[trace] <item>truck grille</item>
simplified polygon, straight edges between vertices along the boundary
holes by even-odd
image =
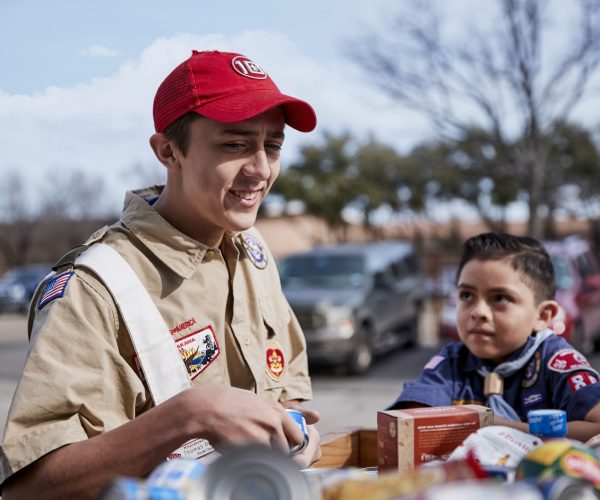
[[[315,329],[322,328],[326,326],[326,322],[324,316],[317,312],[310,310],[294,310],[294,311],[301,326],[304,330],[310,330]]]

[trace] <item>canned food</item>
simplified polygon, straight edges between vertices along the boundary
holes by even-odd
[[[141,480],[127,477],[122,477],[110,481],[102,490],[97,500],[185,500],[188,498],[184,492],[171,488],[150,485]]]
[[[565,437],[567,430],[567,421],[566,412],[562,410],[544,409],[542,410],[535,410],[529,411],[527,415],[530,433],[543,439],[546,438],[556,438]]]
[[[277,499],[294,500],[312,500],[319,498],[294,461],[286,454],[275,449],[255,444],[235,447],[225,447],[221,449],[222,455],[209,465],[202,479],[204,498],[211,500],[230,500],[234,499],[255,500]]]
[[[542,493],[545,500],[596,500],[599,498],[594,487],[588,483],[572,477],[564,476],[557,479],[537,482],[536,485]]]
[[[304,436],[303,442],[294,447],[290,449],[290,455],[294,455],[299,453],[305,449],[308,445],[309,439],[308,429],[304,415],[300,411],[293,409],[285,409],[288,413],[294,420],[298,425],[302,431]]]
[[[164,462],[154,469],[148,477],[145,483],[151,486],[174,489],[186,494],[186,498],[192,497],[192,494],[199,496],[196,492],[200,487],[203,476],[207,469],[207,465],[196,460],[181,458],[176,458]]]

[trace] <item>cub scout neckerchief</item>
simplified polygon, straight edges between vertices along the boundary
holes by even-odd
[[[514,360],[501,363],[490,372],[484,365],[476,371],[484,378],[484,394],[487,399],[487,404],[493,410],[495,415],[514,421],[520,421],[520,418],[514,409],[507,403],[503,397],[504,390],[503,385],[504,378],[513,374],[523,367],[530,359],[544,341],[551,336],[554,335],[554,331],[549,328],[535,334],[533,344],[518,358]]]

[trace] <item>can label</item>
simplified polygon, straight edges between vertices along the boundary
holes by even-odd
[[[136,479],[127,477],[123,477],[112,480],[104,487],[97,500],[146,500],[150,499],[173,500],[185,500],[185,493],[172,488],[149,485],[143,481]]]
[[[301,412],[297,410],[291,409],[285,409],[288,413],[298,425],[302,431],[304,436],[303,442],[294,447],[290,449],[290,455],[294,455],[299,453],[305,449],[308,445],[309,439],[308,429],[305,418]]]
[[[535,410],[529,411],[527,415],[530,433],[542,438],[547,437],[562,437],[566,435],[567,427],[567,423],[566,412],[562,410],[542,409],[544,410]]]

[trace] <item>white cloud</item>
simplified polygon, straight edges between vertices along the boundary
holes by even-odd
[[[87,48],[80,51],[81,54],[96,58],[107,58],[119,56],[120,54],[119,50],[109,48],[101,45],[92,45]]]
[[[115,74],[63,88],[51,87],[39,93],[20,95],[0,91],[0,149],[3,153],[0,159],[0,172],[16,168],[27,172],[34,189],[36,182],[44,182],[48,175],[57,176],[65,169],[84,169],[95,177],[101,177],[111,189],[111,200],[106,201],[118,210],[125,190],[133,187],[122,173],[137,164],[153,165],[162,177],[162,166],[154,159],[147,138],[153,133],[152,104],[155,91],[162,80],[176,65],[188,57],[193,49],[203,50],[212,49],[240,52],[252,58],[269,73],[282,91],[306,100],[312,104],[318,115],[318,129],[310,135],[289,130],[284,149],[283,163],[289,163],[296,155],[300,144],[319,139],[323,130],[336,132],[349,131],[362,137],[372,132],[381,140],[400,148],[407,147],[421,139],[427,131],[425,123],[409,113],[392,106],[375,93],[367,90],[367,83],[360,80],[346,61],[332,61],[327,65],[320,64],[303,54],[282,34],[264,31],[246,31],[233,36],[184,34],[156,40],[140,54],[140,58],[124,63]]]

